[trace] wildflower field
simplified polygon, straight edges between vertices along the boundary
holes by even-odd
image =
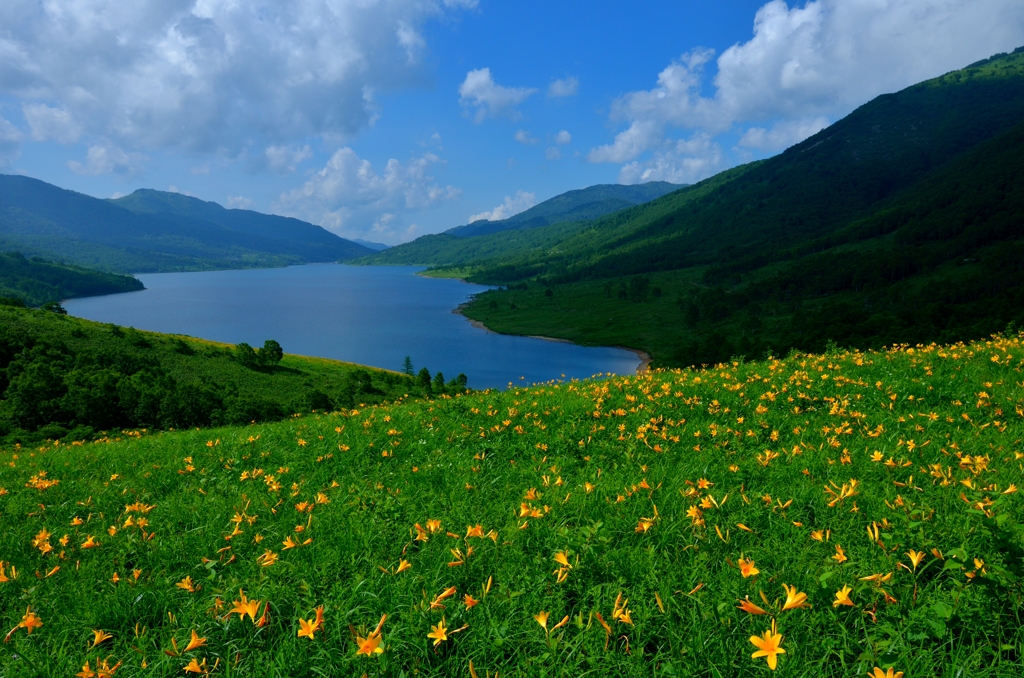
[[[299,417],[281,423],[147,435],[132,431],[91,443],[8,449],[0,454],[0,676],[20,676],[613,676],[1019,676],[1022,672],[1021,577],[1024,573],[1019,486],[1024,485],[1024,342],[1016,335],[966,345],[901,347],[882,352],[845,352],[547,385]]]

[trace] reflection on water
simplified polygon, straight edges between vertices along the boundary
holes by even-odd
[[[160,332],[183,334],[228,343],[246,342],[257,347],[270,338],[278,340],[286,352],[337,359],[400,371],[405,355],[410,356],[417,371],[422,367],[444,372],[446,380],[465,372],[472,388],[505,388],[509,382],[524,384],[563,378],[584,378],[599,373],[630,374],[640,363],[636,355],[623,349],[583,347],[531,338],[500,335],[472,327],[467,319],[451,311],[483,287],[452,280],[422,278],[414,274],[420,267],[360,267],[329,264],[270,269],[138,275],[146,291],[65,301],[67,312],[79,317]]]

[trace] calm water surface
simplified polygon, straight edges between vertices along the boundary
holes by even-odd
[[[360,267],[325,264],[271,269],[137,275],[147,288],[143,291],[65,301],[64,306],[74,316],[153,331],[182,334],[229,343],[247,342],[257,348],[267,339],[277,339],[287,353],[325,357],[400,371],[405,356],[410,355],[417,371],[423,366],[434,372],[441,370],[448,380],[462,371],[473,388],[504,388],[510,383],[531,383],[563,378],[584,378],[599,373],[631,374],[640,362],[635,354],[621,349],[584,347],[538,339],[500,335],[473,327],[467,319],[451,311],[484,287],[451,280],[417,277],[418,267]]]

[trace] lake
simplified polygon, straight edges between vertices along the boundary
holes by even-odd
[[[452,310],[486,287],[448,279],[433,279],[415,275],[422,267],[367,267],[321,264],[283,268],[137,275],[147,289],[137,292],[69,300],[63,306],[74,316],[146,330],[186,335],[233,344],[243,342],[259,348],[266,339],[276,339],[288,353],[330,358],[400,371],[405,356],[410,356],[416,371],[425,366],[433,373],[440,369],[448,380],[463,372],[474,389],[496,388],[568,378],[585,378],[600,373],[633,374],[641,361],[635,353],[623,349],[586,347],[534,338],[501,335],[478,328]]]

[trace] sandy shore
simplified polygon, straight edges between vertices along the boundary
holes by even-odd
[[[649,371],[652,360],[651,356],[645,352],[637,349],[621,346],[615,346],[611,347],[635,353],[640,361],[640,363],[636,369],[636,374],[642,374]],[[463,310],[468,304],[461,304],[451,311],[452,313],[462,315],[468,320],[472,327],[483,330],[487,332],[496,333],[485,325],[480,321],[469,318],[464,315]],[[548,341],[561,343],[574,344],[571,340],[555,338],[538,335],[517,335]]]

